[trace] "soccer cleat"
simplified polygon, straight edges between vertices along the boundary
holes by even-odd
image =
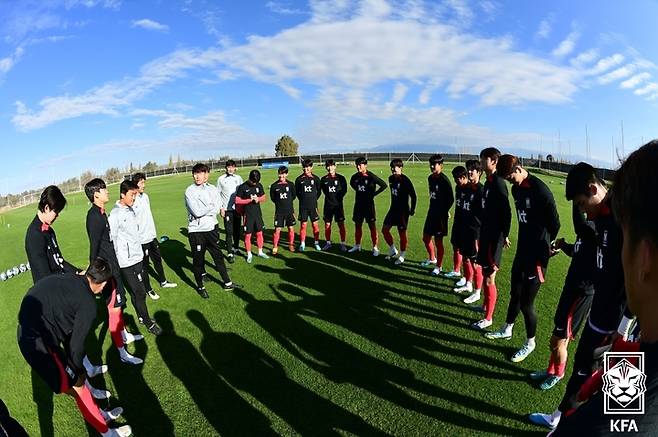
[[[235,288],[235,286],[233,282],[227,282],[222,285],[222,289],[225,290],[234,290]]]
[[[462,287],[466,285],[467,281],[464,276],[454,285],[457,287]]]
[[[196,289],[197,293],[203,298],[208,300],[209,296],[204,286]]]
[[[263,252],[262,251],[258,253],[257,256],[264,259],[269,259],[269,256],[268,256]]]
[[[229,263],[233,264],[235,261],[235,257],[233,253],[229,253],[227,256],[227,259]]]
[[[299,250],[300,252],[304,252],[305,250],[305,244],[303,243],[299,245]]]
[[[444,277],[449,278],[456,278],[461,276],[461,273],[456,271],[449,271],[451,272],[446,272],[444,275]]]
[[[427,259],[423,261],[419,264],[423,267],[428,267],[434,265],[434,267],[437,263],[437,259],[433,260]]]
[[[322,248],[323,251],[327,251],[328,250],[332,247],[332,243],[328,241],[327,241],[325,245]]]
[[[480,290],[476,290],[469,296],[463,299],[464,304],[473,304],[478,301],[480,300],[481,296]]]
[[[150,297],[154,300],[157,300],[161,297],[153,290],[149,290],[147,293],[149,297]]]
[[[388,260],[394,258],[398,256],[398,251],[395,247],[391,247],[389,250],[388,254],[385,259]]]
[[[148,328],[147,326],[147,330],[156,336],[160,336],[163,332],[162,328],[154,321],[152,321],[152,323]]]
[[[361,248],[361,246],[357,244],[348,250],[348,253],[351,253],[360,252]]]
[[[395,260],[394,264],[397,265],[402,265],[400,264],[404,263],[405,259],[403,256],[400,256]]]
[[[341,252],[347,252],[348,250],[345,244],[341,242],[340,247]]]
[[[273,247],[271,251],[272,255],[275,256],[278,254],[278,247]]]
[[[543,390],[548,390],[552,388],[559,383],[562,378],[556,375],[551,375],[543,381],[540,385],[540,389]]]
[[[143,340],[144,337],[140,334],[133,334],[124,329],[121,334],[124,342],[124,344],[129,344],[134,342],[135,341]]]
[[[119,348],[119,353],[121,361],[125,363],[134,365],[138,365],[143,363],[143,359],[134,356],[129,353],[124,349],[126,348]]]
[[[543,426],[550,429],[555,429],[559,423],[559,419],[553,419],[550,414],[538,413],[533,413],[528,416],[531,423],[538,425]]]
[[[531,346],[526,343],[523,347],[516,352],[511,358],[511,361],[516,363],[522,361],[526,358],[534,351],[535,347],[535,345]]]
[[[482,319],[478,321],[471,324],[471,327],[477,330],[483,330],[491,326],[493,321],[485,319]]]
[[[102,437],[128,437],[132,435],[132,430],[130,426],[128,425],[123,425],[117,428],[112,428],[108,429],[108,431],[101,434]]]
[[[320,245],[318,244],[320,243],[315,243],[314,245],[314,249],[317,251],[321,251],[322,249]]]
[[[440,275],[442,271],[440,266],[436,266],[431,272],[431,275],[434,276],[438,276]]]
[[[379,249],[376,247],[374,247],[372,251],[372,255],[375,257],[378,257],[380,253]]]
[[[100,374],[106,373],[108,369],[107,365],[102,365],[96,366],[92,364],[86,354],[83,359],[83,365],[88,377],[92,378]]]
[[[452,289],[456,293],[471,293],[473,292],[473,288],[472,283],[468,282],[466,282],[466,284],[462,286],[458,286]]]
[[[177,283],[167,282],[169,281],[165,281],[160,284],[161,288],[173,288],[177,287]]]
[[[252,263],[253,257],[252,253],[250,251],[247,255],[246,260],[247,263]]]
[[[490,339],[502,339],[509,340],[513,337],[511,333],[507,333],[504,329],[500,329],[502,330],[488,332],[484,334],[485,338]]]
[[[106,424],[117,419],[121,416],[123,412],[123,408],[121,407],[117,407],[111,410],[107,410],[99,409],[100,413],[104,420],[105,420]]]
[[[542,370],[534,371],[529,374],[529,378],[532,380],[536,381],[543,380],[549,377],[550,376],[546,370]]]
[[[208,277],[206,272],[203,272],[202,275],[202,282],[204,282],[204,283],[210,280]]]
[[[93,398],[100,400],[108,399],[111,397],[111,393],[109,391],[101,389],[97,389],[92,386],[91,385],[88,380],[85,380],[85,384],[89,390]]]

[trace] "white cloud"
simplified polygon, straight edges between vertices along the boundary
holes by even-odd
[[[480,8],[485,14],[490,15],[494,15],[498,12],[500,8],[500,4],[498,2],[491,0],[483,0],[479,2],[479,6]]]
[[[592,63],[599,58],[599,51],[596,49],[590,49],[581,53],[574,58],[570,60],[571,65],[578,67],[582,67]]]
[[[150,19],[145,18],[145,19],[136,20],[132,21],[132,28],[142,28],[148,30],[163,32],[169,32],[169,26],[160,23]]]
[[[626,59],[621,53],[617,53],[599,60],[595,66],[589,70],[588,69],[588,74],[593,75],[597,75],[603,73],[608,70],[622,63]]]
[[[620,86],[626,89],[630,89],[634,88],[643,82],[651,78],[651,74],[647,72],[643,72],[632,77],[622,82]]]
[[[303,15],[307,13],[303,10],[291,7],[287,4],[282,2],[272,1],[268,1],[265,6],[271,11],[278,14],[283,15]]]
[[[646,95],[653,92],[658,91],[658,84],[653,82],[646,84],[644,87],[636,89],[634,92],[635,95],[642,96]]]
[[[4,58],[0,58],[0,80],[3,75],[9,72],[23,55],[24,51],[23,47],[19,46],[14,51],[12,54]]]
[[[627,77],[633,74],[636,70],[636,66],[632,64],[628,64],[624,66],[606,74],[598,78],[598,82],[601,84],[607,84]]]
[[[541,39],[545,39],[549,37],[552,31],[552,25],[554,20],[554,16],[552,15],[547,18],[541,21],[538,29],[535,35],[536,37]]]
[[[580,37],[580,32],[574,29],[552,52],[553,56],[558,57],[563,57],[571,53],[574,49],[577,41]]]

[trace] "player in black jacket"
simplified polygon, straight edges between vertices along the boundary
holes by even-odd
[[[295,181],[295,189],[297,197],[299,200],[299,214],[298,218],[300,222],[300,243],[299,250],[304,251],[305,247],[307,220],[311,219],[314,238],[314,246],[317,251],[321,250],[319,242],[319,227],[318,200],[322,193],[320,186],[320,178],[312,173],[313,167],[313,162],[309,159],[305,159],[302,164],[303,172]]]
[[[321,178],[320,182],[321,188],[325,198],[323,213],[323,219],[325,223],[325,238],[326,242],[322,250],[327,250],[331,248],[332,220],[335,220],[338,226],[340,235],[340,248],[343,252],[347,250],[345,243],[346,237],[345,219],[343,199],[347,192],[347,182],[344,176],[336,173],[336,164],[334,160],[330,159],[325,162],[325,167],[328,173]]]
[[[619,419],[627,419],[630,428],[630,418],[635,429],[624,429],[645,435],[654,435],[658,429],[658,327],[656,313],[658,305],[658,224],[655,219],[658,214],[658,206],[653,200],[655,187],[658,182],[656,171],[658,164],[658,141],[654,140],[629,155],[615,174],[612,201],[613,215],[619,223],[623,233],[623,246],[621,257],[623,268],[626,294],[630,311],[636,315],[641,328],[640,351],[644,353],[644,369],[646,390],[644,394],[644,414],[604,415],[604,393],[600,392],[570,415],[561,421],[553,435],[560,436],[584,435],[591,436],[612,435],[617,428],[613,428],[613,419],[619,427]],[[624,394],[634,392],[618,382],[613,388],[623,390]],[[619,273],[607,272],[605,279],[618,279]],[[603,264],[607,261],[604,253],[599,259]],[[580,198],[581,205],[588,205],[587,200]],[[599,294],[599,288],[596,288],[595,301]],[[605,269],[618,267],[607,265]],[[640,388],[633,384],[629,388]],[[590,197],[597,197],[595,191]],[[592,312],[596,311],[593,304]]]
[[[89,265],[84,276],[71,273],[51,275],[39,281],[31,288],[23,299],[18,316],[18,327],[17,338],[20,351],[31,368],[40,375],[54,393],[66,393],[74,398],[85,420],[98,432],[104,436],[130,436],[131,429],[127,425],[113,429],[108,428],[107,423],[120,415],[123,409],[117,408],[108,413],[99,409],[85,383],[86,376],[83,361],[85,354],[85,341],[92,328],[97,312],[94,296],[101,293],[106,283],[112,276],[111,268],[105,260],[96,259]]]
[[[240,207],[243,219],[245,238],[245,248],[247,255],[247,263],[252,263],[251,240],[252,234],[255,233],[257,242],[258,256],[265,259],[269,258],[263,251],[264,240],[263,233],[264,224],[262,216],[261,205],[266,199],[264,188],[260,182],[261,176],[259,170],[251,170],[249,174],[248,180],[237,188],[235,201]]]
[[[127,352],[125,345],[144,338],[141,334],[130,334],[125,328],[123,317],[123,308],[126,304],[125,291],[121,277],[121,273],[114,247],[110,237],[110,231],[108,219],[105,210],[105,206],[109,200],[109,196],[105,182],[98,177],[88,182],[84,187],[86,196],[92,204],[87,214],[86,221],[86,227],[90,245],[90,261],[101,258],[107,261],[112,269],[113,277],[108,283],[103,291],[103,295],[106,300],[108,311],[108,322],[110,334],[114,345],[119,352],[122,361],[131,364],[141,364],[143,360],[133,356]]]
[[[295,234],[294,227],[296,223],[294,212],[294,201],[296,197],[295,188],[294,184],[287,180],[288,170],[287,166],[280,166],[278,170],[278,180],[270,186],[270,197],[275,206],[273,243],[272,254],[275,255],[278,253],[278,245],[280,238],[281,227],[288,227],[288,234],[289,250],[294,252],[294,242]]]
[[[444,277],[451,278],[461,277],[461,269],[463,258],[459,251],[458,246],[460,242],[462,221],[461,216],[462,216],[461,203],[467,196],[468,175],[465,166],[458,165],[453,168],[452,173],[453,179],[455,183],[455,212],[451,235],[451,243],[453,251],[453,270],[444,274]],[[441,273],[437,268],[431,273],[435,276]],[[459,285],[463,285],[467,282],[463,277]]]
[[[477,322],[479,328],[484,329],[491,326],[497,298],[497,290],[495,282],[495,278],[501,262],[503,248],[509,248],[511,244],[508,237],[511,223],[511,211],[508,198],[508,190],[503,178],[496,174],[496,165],[501,154],[498,149],[490,147],[482,150],[480,156],[482,167],[486,175],[486,180],[484,184],[482,202],[484,219],[480,231],[480,237],[478,243],[478,254],[476,262],[482,269],[484,280],[484,301],[483,305],[484,317],[481,321]]]
[[[563,414],[577,407],[576,395],[588,378],[599,365],[600,357],[595,357],[595,351],[610,345],[619,335],[624,336],[633,317],[626,307],[626,296],[624,288],[625,277],[622,262],[622,230],[617,223],[611,209],[611,196],[591,165],[584,163],[579,163],[570,170],[566,183],[566,200],[571,200],[594,222],[596,233],[596,257],[590,261],[595,264],[594,277],[594,286],[595,292],[588,321],[584,328],[575,353],[573,367],[563,398],[557,410],[551,414],[536,413],[531,415],[530,421],[553,428],[557,425]],[[627,194],[620,189],[620,195]]]
[[[505,324],[500,330],[484,334],[489,339],[511,338],[514,322],[520,311],[524,316],[527,338],[526,344],[511,357],[512,362],[522,362],[536,347],[535,337],[537,324],[534,300],[544,280],[549,258],[556,253],[553,245],[560,228],[560,222],[554,198],[549,188],[537,177],[528,173],[520,164],[518,158],[512,155],[502,155],[497,164],[497,173],[512,184],[512,193],[515,203],[519,225],[517,247],[512,269],[511,281],[511,295]]]
[[[564,376],[566,368],[568,355],[568,343],[573,340],[583,324],[587,320],[595,292],[594,284],[595,265],[592,261],[596,258],[596,230],[593,222],[586,219],[585,215],[574,203],[572,209],[572,217],[574,229],[576,233],[576,240],[573,245],[568,243],[562,238],[556,240],[555,247],[571,257],[571,261],[560,298],[555,313],[553,334],[550,340],[550,349],[551,353],[548,366],[545,370],[530,373],[531,380],[541,381],[540,388],[544,391],[555,386]]]
[[[449,212],[454,202],[454,198],[450,182],[443,172],[443,157],[439,154],[434,154],[429,159],[429,165],[431,173],[428,177],[429,201],[429,206],[423,230],[423,239],[429,258],[421,263],[422,267],[433,266],[432,274],[436,276],[442,272],[442,265],[445,249],[444,251],[443,237],[448,233],[448,226]]]
[[[395,259],[395,264],[400,265],[405,261],[406,251],[408,243],[407,233],[407,229],[409,217],[414,215],[417,199],[414,187],[410,179],[402,173],[403,163],[401,159],[393,159],[390,164],[392,174],[388,179],[391,195],[391,204],[388,212],[385,217],[382,229],[382,233],[386,242],[389,246],[389,251],[387,259]],[[398,229],[400,240],[400,252],[395,246],[394,241],[390,230],[395,225]]]
[[[374,201],[374,197],[384,191],[387,185],[383,180],[367,169],[367,161],[364,157],[360,157],[355,160],[357,171],[350,179],[350,185],[355,191],[355,202],[353,212],[353,220],[355,223],[355,245],[347,252],[351,253],[361,251],[362,225],[365,220],[369,227],[373,246],[373,256],[379,256],[378,241],[378,237],[376,225],[376,214]]]

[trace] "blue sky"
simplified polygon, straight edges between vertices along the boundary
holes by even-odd
[[[589,130],[590,158],[611,163],[614,156],[627,153],[658,134],[658,30],[654,22],[658,9],[658,1],[541,2],[480,0],[242,1],[56,0],[22,1],[0,0],[0,148],[6,156],[0,181],[0,193],[13,192],[62,180],[88,170],[101,173],[111,166],[126,167],[128,163],[166,162],[170,155],[198,159],[227,154],[237,156],[271,152],[278,137],[287,133],[299,141],[302,152],[361,149],[383,145],[410,144],[456,144],[467,152],[488,145],[561,155],[587,155],[585,129]],[[621,121],[624,125],[624,148],[621,139]]]

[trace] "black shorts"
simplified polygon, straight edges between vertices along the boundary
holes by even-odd
[[[408,225],[409,217],[409,213],[404,211],[389,210],[384,219],[384,226],[396,227],[400,230],[406,230]]]
[[[243,227],[245,234],[257,233],[263,231],[264,225],[263,219],[261,214],[252,214],[248,215],[243,215]]]
[[[453,231],[453,238],[456,240],[453,244],[457,249],[462,256],[471,260],[475,262],[478,252],[478,237],[477,233],[470,230],[463,229],[455,235]]]
[[[500,266],[505,238],[501,233],[497,237],[493,237],[481,234],[478,245],[478,254],[476,260],[477,264],[481,266],[485,275],[490,275],[498,270]]]
[[[319,214],[317,208],[312,209],[308,208],[300,208],[300,211],[298,216],[298,220],[302,223],[306,222],[308,220],[312,220],[310,221],[315,222],[319,220]]]
[[[426,217],[423,230],[423,234],[428,235],[435,237],[441,237],[447,235],[448,229],[448,218],[447,214],[445,215],[432,212],[434,211],[429,211]],[[454,225],[453,227],[453,233],[454,231]]]
[[[29,365],[47,384],[55,394],[64,393],[70,389],[77,382],[77,377],[74,372],[68,365],[68,361],[64,352],[60,346],[47,345],[41,336],[36,335],[32,335],[19,325],[17,333],[19,348],[23,356]]]
[[[553,335],[562,339],[574,339],[581,327],[587,320],[593,299],[593,295],[587,294],[582,290],[575,289],[565,285],[556,308],[554,319],[554,326]]]
[[[277,228],[286,227],[290,227],[295,226],[296,222],[295,218],[294,213],[290,213],[280,214],[275,214],[274,219],[274,227]]]
[[[325,203],[323,211],[323,222],[331,222],[333,219],[336,223],[340,223],[345,221],[344,207],[343,207],[342,203],[339,205],[328,205]]]
[[[546,268],[538,264],[534,265],[529,265],[525,259],[519,259],[518,257],[513,261],[511,276],[511,282],[516,283],[523,282],[529,284],[540,284],[545,282],[545,278]]]
[[[374,202],[373,200],[372,202],[364,204],[365,203],[355,203],[353,211],[353,221],[360,224],[364,222],[368,223],[372,223],[376,221],[376,214]]]

